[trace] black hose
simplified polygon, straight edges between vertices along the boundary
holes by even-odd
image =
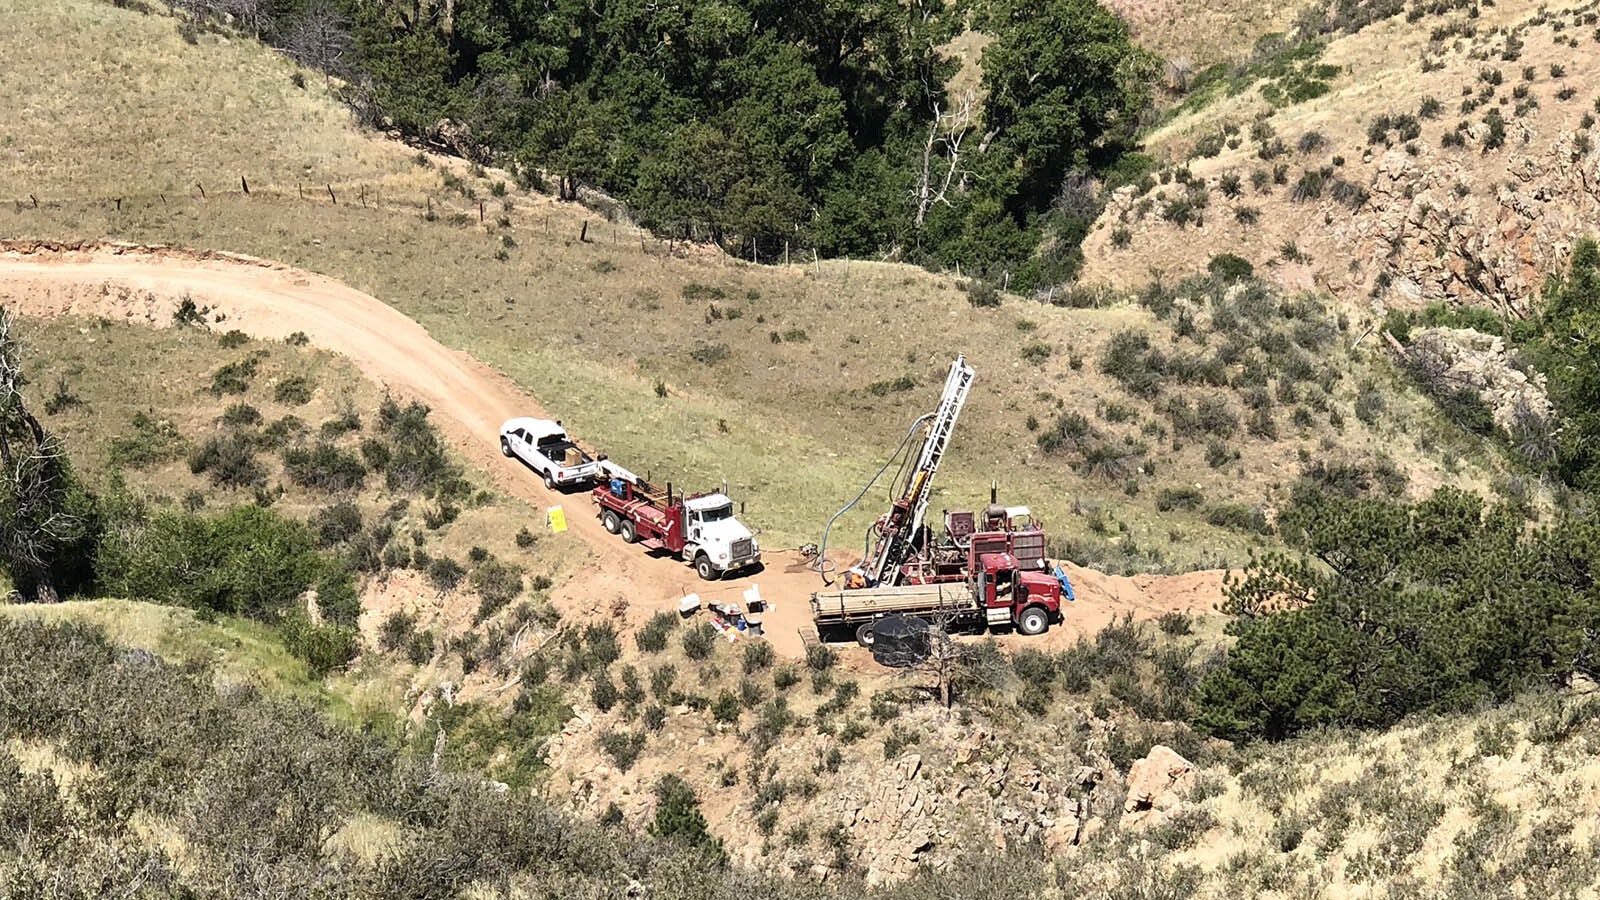
[[[818,561],[813,568],[821,574],[825,585],[830,585],[834,582],[829,577],[825,561],[829,535],[836,520],[860,502],[884,473],[907,448],[924,422],[936,413],[928,413],[917,418],[898,447],[862,489],[859,494],[832,516],[826,525],[819,548]],[[867,541],[867,550],[863,555],[863,559],[870,551],[871,540],[869,531]]]

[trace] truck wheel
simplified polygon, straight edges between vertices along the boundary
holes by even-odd
[[[869,621],[859,626],[856,631],[856,641],[861,647],[870,648],[873,646],[875,639],[873,628],[875,623]]]
[[[608,533],[617,534],[620,526],[620,520],[615,512],[608,510],[602,515],[602,522],[605,529]]]
[[[700,554],[695,561],[695,568],[700,578],[708,581],[715,580],[722,574],[716,570],[711,561],[706,555]]]
[[[553,491],[557,489],[557,483],[553,477],[548,473],[544,473],[544,483],[546,488]]]
[[[619,532],[623,540],[628,543],[633,543],[637,541],[638,537],[636,528],[634,524],[631,520],[621,520],[619,527]]]
[[[1023,610],[1017,621],[1017,628],[1022,634],[1031,636],[1041,634],[1048,630],[1049,624],[1049,618],[1044,608],[1037,606],[1031,606]]]
[[[506,457],[510,457],[513,455],[509,443],[505,438],[501,438],[500,443],[502,454]]]

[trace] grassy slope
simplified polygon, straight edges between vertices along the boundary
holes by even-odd
[[[63,438],[76,469],[97,491],[112,489],[112,441],[136,435],[132,421],[137,412],[174,426],[186,448],[170,461],[123,472],[126,487],[159,507],[187,503],[212,512],[255,500],[252,491],[217,487],[189,470],[185,452],[226,428],[217,421],[227,406],[242,402],[258,408],[266,424],[291,415],[304,420],[313,436],[321,423],[350,410],[358,413],[363,430],[339,440],[346,447],[373,431],[382,389],[361,377],[347,361],[315,348],[251,341],[235,348],[222,348],[218,333],[195,328],[160,330],[84,319],[24,320],[20,328],[32,407],[40,411],[62,381],[79,402],[42,419],[44,425]],[[318,682],[280,645],[268,627],[244,619],[197,620],[191,611],[109,599],[49,607],[0,607],[5,614],[77,617],[103,624],[118,641],[180,660],[207,659],[217,662],[221,676],[263,681],[267,686],[312,699],[346,722],[386,721],[404,713],[418,697],[439,681],[499,683],[502,672],[488,665],[467,680],[457,660],[444,653],[420,667],[406,665],[397,654],[367,653],[348,671]],[[513,536],[525,525],[537,529],[543,517],[515,498],[494,495],[463,505],[459,519],[437,530],[424,523],[425,501],[386,490],[379,475],[369,475],[365,489],[342,496],[356,503],[369,525],[386,515],[393,521],[396,541],[409,547],[416,536],[429,553],[467,563],[469,547],[481,547],[530,574],[557,578],[583,562],[549,541],[518,547]],[[364,601],[371,611],[363,620],[370,641],[384,615],[400,608],[418,614],[418,629],[434,631],[440,644],[472,627],[479,599],[465,589],[440,593],[417,572],[401,571],[368,581]],[[285,515],[306,520],[337,499],[326,493],[296,486],[283,476],[279,453],[262,449],[256,457],[268,470],[268,483],[286,489],[272,506]],[[205,389],[217,367],[259,353],[258,372],[244,394],[217,397]],[[307,378],[315,387],[307,404],[277,403],[273,385],[290,375]],[[481,484],[487,479],[469,469],[467,478]],[[499,618],[478,630],[487,632]]]
[[[0,126],[0,199],[77,197],[192,192],[198,183],[213,191],[239,186],[239,177],[293,187],[299,179],[339,181],[403,170],[401,154],[361,138],[343,127],[348,117],[330,103],[318,77],[309,77],[304,91],[289,86],[294,66],[282,57],[263,53],[253,41],[204,38],[196,45],[185,44],[170,19],[148,16],[93,0],[0,0],[0,72],[0,105],[12,112]]]
[[[1137,476],[1139,494],[1131,497],[1124,482],[1076,475],[1062,459],[1041,456],[1025,421],[1049,422],[1060,409],[1092,414],[1103,401],[1128,401],[1096,368],[1096,351],[1113,332],[1130,326],[1151,327],[1159,344],[1166,330],[1140,309],[1064,310],[1010,301],[998,310],[972,310],[952,278],[897,265],[833,262],[787,268],[749,266],[702,253],[674,257],[632,229],[600,223],[586,244],[575,240],[586,212],[534,194],[487,200],[485,224],[477,224],[477,199],[487,198],[494,177],[466,178],[464,186],[386,143],[329,157],[318,148],[357,142],[330,101],[293,88],[281,60],[251,64],[278,73],[282,81],[186,81],[166,88],[175,109],[242,109],[229,128],[260,128],[236,150],[207,142],[183,182],[235,163],[257,173],[252,195],[155,196],[162,143],[120,167],[129,198],[119,213],[92,182],[41,208],[0,207],[0,232],[18,236],[111,237],[229,249],[275,258],[340,278],[397,306],[442,339],[506,371],[591,443],[634,466],[695,486],[727,479],[776,546],[815,540],[830,513],[856,492],[916,415],[931,407],[949,359],[964,351],[980,375],[941,481],[934,508],[982,504],[993,479],[1009,502],[1029,502],[1055,529],[1118,567],[1130,543],[1140,549],[1137,565],[1179,567],[1239,561],[1259,539],[1209,525],[1200,511],[1156,511],[1158,488],[1201,484],[1208,502],[1268,503],[1296,477],[1298,450],[1323,455],[1328,444],[1363,454],[1385,447],[1389,438],[1360,428],[1290,430],[1282,442],[1234,439],[1243,459],[1221,472],[1206,466],[1200,441],[1178,452],[1153,439],[1155,476]],[[245,52],[204,36],[198,49],[177,45],[172,21],[103,8],[90,0],[65,0],[46,9],[8,12],[25,27],[150,30],[151,66],[177,55]],[[26,146],[56,148],[46,182],[64,184],[99,152],[95,127],[68,116],[27,124]],[[0,32],[0,54],[16,72],[47,71],[55,62],[21,28]],[[301,201],[293,184],[335,181],[346,201],[336,207],[317,194]],[[284,144],[274,118],[285,104],[309,106]],[[1141,409],[1134,421],[1107,430],[1138,440],[1141,424],[1157,425],[1154,409]],[[876,504],[835,531],[852,544],[878,509]],[[916,379],[915,389],[876,397],[867,387],[906,376]],[[1401,460],[1423,484],[1439,478],[1437,465],[1420,458]],[[1041,366],[1024,362],[1019,350],[1038,341],[1055,351]],[[80,84],[84,105],[107,104],[98,81]],[[144,119],[141,110],[127,107],[112,120],[117,127]],[[1113,522],[1105,536],[1091,535],[1082,516]],[[364,186],[383,208],[348,202]],[[707,347],[727,356],[707,365],[693,356]],[[21,178],[15,163],[0,179]]]

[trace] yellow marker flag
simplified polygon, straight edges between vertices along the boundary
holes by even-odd
[[[552,532],[561,533],[567,530],[567,526],[565,518],[564,512],[561,506],[555,506],[549,508],[547,512],[547,525]]]

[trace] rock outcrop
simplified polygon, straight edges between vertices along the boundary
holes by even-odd
[[[1133,763],[1128,774],[1128,790],[1123,810],[1122,822],[1125,827],[1134,828],[1145,827],[1165,821],[1180,808],[1184,798],[1194,785],[1195,766],[1168,746],[1156,744],[1144,758]]]

